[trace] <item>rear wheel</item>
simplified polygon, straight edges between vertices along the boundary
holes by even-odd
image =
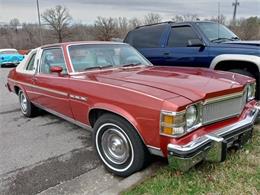
[[[21,90],[19,90],[18,94],[20,106],[21,112],[22,112],[24,116],[28,117],[32,117],[36,115],[38,110],[37,111],[37,107],[34,106],[29,100],[25,93]]]
[[[228,71],[236,73],[251,77],[256,79],[256,85],[257,83],[256,88],[256,99],[260,100],[260,90],[259,92],[260,88],[259,90],[260,86],[260,77],[259,79],[260,75],[258,78],[251,73],[245,70],[241,69],[232,69]]]
[[[103,114],[97,121],[94,126],[94,144],[97,152],[100,158],[107,170],[117,175],[125,177],[130,175],[135,172],[143,168],[145,162],[146,150],[144,145],[142,141],[134,128],[124,119],[116,115],[112,114]]]

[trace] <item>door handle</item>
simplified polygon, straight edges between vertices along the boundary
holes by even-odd
[[[168,56],[171,54],[169,52],[165,52],[164,54],[163,52],[163,55]]]
[[[34,82],[36,82],[38,79],[35,77],[33,77],[32,80]]]

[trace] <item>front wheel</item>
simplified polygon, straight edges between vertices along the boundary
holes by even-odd
[[[116,115],[112,114],[103,114],[97,121],[94,126],[94,144],[97,152],[106,169],[115,174],[121,176],[125,177],[130,175],[135,172],[143,168],[145,161],[146,152],[145,147],[142,141],[134,128],[124,119]]]

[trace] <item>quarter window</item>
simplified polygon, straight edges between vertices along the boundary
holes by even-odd
[[[61,48],[53,48],[51,49],[46,49],[43,51],[41,59],[40,72],[44,74],[50,74],[50,68],[54,66],[59,66],[63,68],[63,69],[62,73],[65,74],[67,73],[67,70],[63,55],[62,50]]]
[[[160,47],[160,43],[161,37],[162,34],[165,29],[165,25],[155,25],[157,26],[143,27],[139,28],[141,29],[137,29],[129,33],[125,40],[125,42],[129,43],[130,44],[136,48],[156,48]]]
[[[32,54],[32,55],[30,59],[26,68],[26,70],[32,71],[30,70],[35,70],[35,66],[34,65],[36,53]]]
[[[172,27],[168,42],[168,47],[187,47],[188,43],[188,41],[194,39],[198,39],[198,37],[195,32],[194,32],[190,26],[182,26],[180,27]]]

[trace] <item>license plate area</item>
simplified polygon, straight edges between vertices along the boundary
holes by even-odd
[[[230,138],[226,139],[227,143],[227,148],[235,147],[236,148],[240,148],[250,140],[251,140],[253,132],[253,130],[251,129],[248,130],[240,134],[234,136]]]

